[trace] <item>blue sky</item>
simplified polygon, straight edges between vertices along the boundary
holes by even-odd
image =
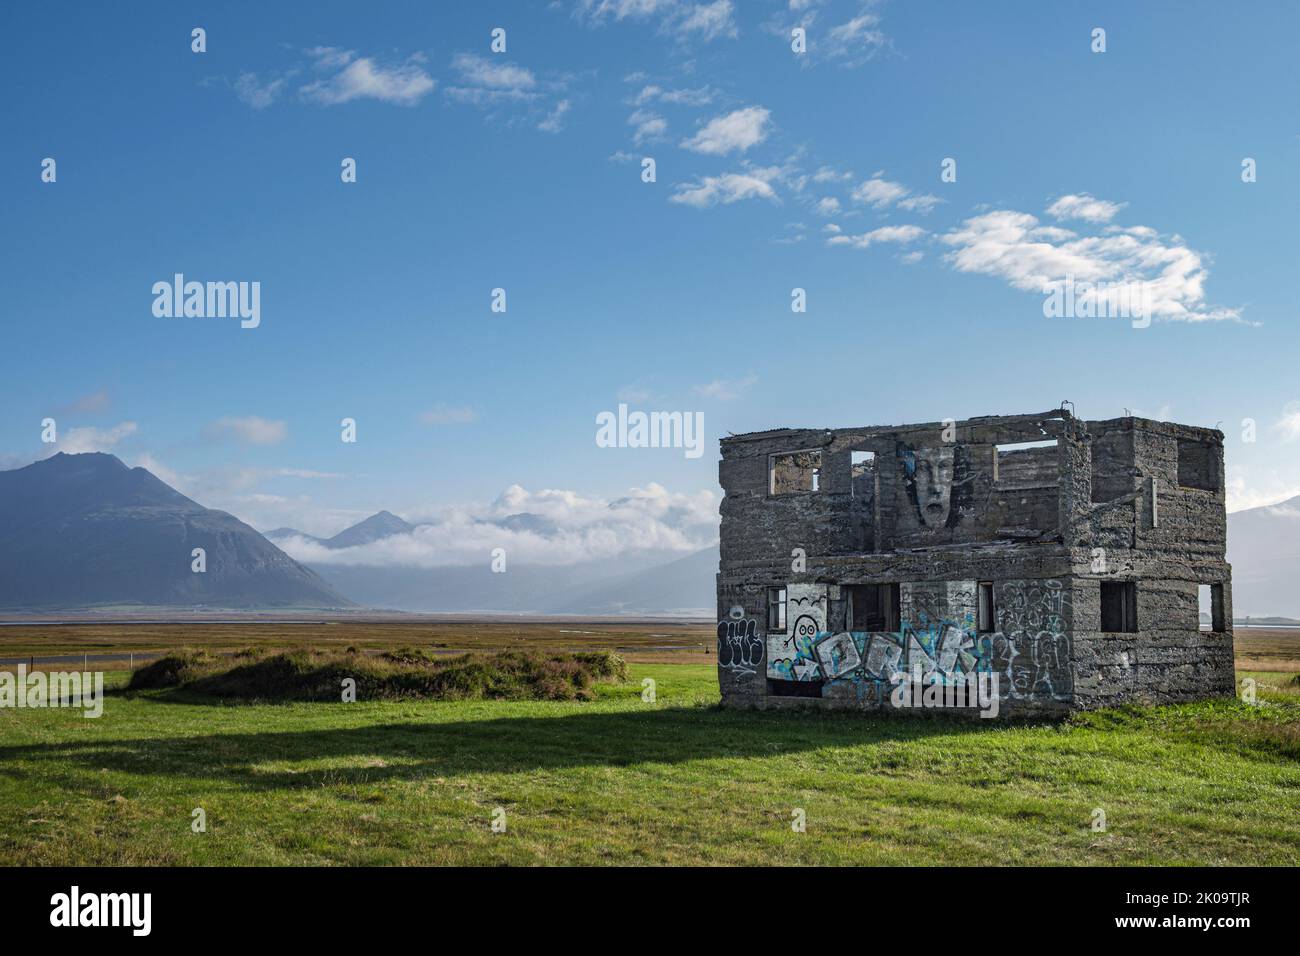
[[[1290,4],[1129,4],[772,2],[595,0],[569,3],[222,5],[8,5],[0,14],[7,102],[0,166],[5,216],[0,464],[11,468],[59,450],[107,449],[263,529],[285,524],[327,534],[380,507],[416,517],[450,505],[474,510],[518,484],[505,507],[538,510],[538,492],[575,511],[632,494],[652,500],[655,525],[692,513],[695,544],[716,504],[716,439],[728,431],[922,421],[1044,409],[1068,399],[1085,418],[1138,414],[1225,428],[1232,507],[1269,503],[1300,493],[1300,437],[1295,224],[1300,213],[1300,127],[1292,63],[1300,9]],[[1077,267],[1084,275],[1154,284],[1159,305],[1148,329],[1120,319],[1044,318],[1042,285]],[[153,316],[151,286],[179,271],[189,279],[261,282],[261,323]],[[597,448],[595,417],[622,402],[644,410],[703,411],[708,450]],[[58,421],[60,445],[40,443],[42,418]],[[357,419],[358,442],[339,441],[341,418]],[[790,30],[805,26],[809,52],[792,53]],[[357,160],[357,183],[339,181],[343,157]],[[207,30],[207,53],[191,52],[192,28]],[[641,158],[655,158],[657,182],[641,182]],[[506,29],[506,53],[489,50],[492,28]],[[807,290],[807,313],[790,311],[794,287]],[[495,287],[508,293],[504,315],[488,308]],[[57,160],[57,182],[41,182],[43,158]],[[1256,160],[1257,182],[1242,183],[1243,158]],[[957,160],[956,182],[939,180],[947,157]],[[1092,52],[1094,27],[1106,29],[1106,52]],[[1256,421],[1256,442],[1241,441],[1243,418]]]

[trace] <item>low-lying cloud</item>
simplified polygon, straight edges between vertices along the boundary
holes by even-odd
[[[487,564],[494,548],[504,548],[510,564],[566,565],[613,558],[637,551],[663,551],[689,554],[716,543],[718,530],[718,500],[712,492],[702,491],[693,495],[674,493],[653,482],[615,499],[588,497],[566,490],[531,491],[514,484],[489,504],[442,507],[425,516],[407,515],[406,519],[419,524],[414,531],[352,548],[330,549],[300,536],[277,541],[280,547],[296,559],[308,564],[427,568]]]

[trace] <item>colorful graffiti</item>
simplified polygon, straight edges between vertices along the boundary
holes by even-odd
[[[763,665],[764,653],[764,641],[757,633],[757,621],[751,619],[745,620],[720,620],[717,629],[719,665],[728,670],[738,677],[752,675]]]
[[[900,630],[895,632],[831,631],[828,626],[828,589],[826,585],[787,584],[788,615],[793,621],[784,633],[768,633],[766,675],[774,680],[821,683],[822,696],[834,696],[842,686],[861,701],[869,697],[883,702],[890,690],[907,676],[920,673],[924,682],[949,686],[968,683],[972,676],[996,673],[1007,698],[1069,700],[1073,694],[1067,626],[1068,590],[1056,579],[999,582],[996,600],[998,631],[980,634],[976,624],[976,587],[973,581],[909,583],[901,584]],[[725,622],[719,625],[720,643]]]
[[[791,622],[785,632],[769,633],[767,640],[767,676],[774,679],[789,680],[814,680],[822,678],[821,665],[814,651],[814,645],[825,634],[827,627],[827,593],[825,585],[794,583],[787,585],[787,619]]]

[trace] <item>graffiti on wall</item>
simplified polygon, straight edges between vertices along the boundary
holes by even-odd
[[[774,679],[789,680],[815,680],[823,678],[820,660],[815,651],[816,643],[827,634],[827,590],[825,585],[793,583],[787,585],[787,629],[783,632],[769,632],[767,640],[767,676]]]
[[[957,527],[973,510],[975,470],[972,466],[969,450],[963,445],[949,444],[928,448],[916,448],[900,441],[896,447],[896,457],[902,470],[902,487],[907,498],[899,513],[900,528],[930,534]]]
[[[1073,692],[1067,619],[1069,592],[1058,580],[1030,580],[999,583],[996,601],[998,630],[980,634],[976,624],[977,595],[975,581],[905,583],[900,586],[900,630],[892,632],[829,631],[827,585],[787,584],[787,629],[760,637],[756,620],[725,620],[718,624],[719,664],[741,677],[764,671],[770,679],[821,683],[824,695],[844,686],[861,701],[871,695],[880,701],[906,676],[920,673],[924,682],[945,685],[965,684],[973,674],[997,673],[1007,698],[1070,700]]]
[[[764,655],[764,640],[758,635],[757,621],[752,619],[722,620],[717,626],[718,649],[718,659],[720,666],[732,672],[735,677],[742,677],[752,675],[763,665]]]
[[[1010,698],[1049,696],[1057,700],[1070,700],[1073,695],[1070,646],[1066,620],[1069,601],[1068,590],[1057,580],[1031,581],[1006,582],[1001,589],[1001,598],[998,608],[998,631],[993,640],[993,666],[1002,676]]]

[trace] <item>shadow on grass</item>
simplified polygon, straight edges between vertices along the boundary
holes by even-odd
[[[138,775],[217,780],[249,790],[299,789],[323,784],[374,784],[383,781],[587,767],[623,767],[646,763],[673,764],[718,758],[765,757],[882,742],[904,742],[944,736],[969,737],[997,731],[991,722],[932,717],[901,717],[854,714],[785,714],[727,710],[714,706],[515,717],[455,722],[407,722],[299,731],[259,731],[188,736],[96,740],[0,747],[0,763],[9,773],[44,779],[60,776],[76,787],[87,771],[109,769]],[[365,759],[370,765],[341,767],[269,768],[267,763]]]

